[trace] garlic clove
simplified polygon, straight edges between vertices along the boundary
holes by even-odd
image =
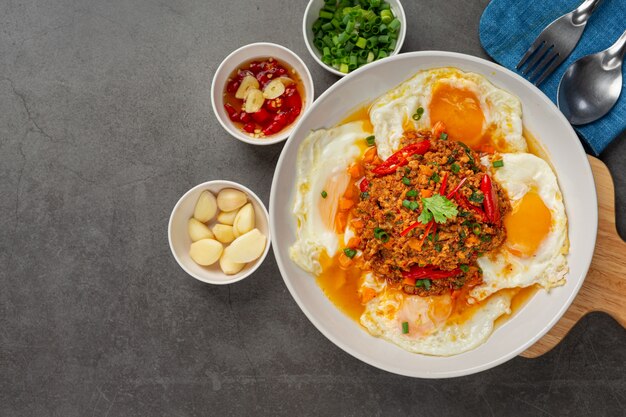
[[[204,239],[213,239],[214,236],[210,229],[203,223],[194,218],[190,218],[188,222],[188,233],[192,241],[195,242]]]
[[[278,97],[283,94],[285,90],[285,86],[280,79],[274,79],[266,85],[263,91],[263,97],[266,99],[273,99]]]
[[[219,260],[219,265],[223,272],[227,275],[233,275],[239,272],[243,269],[246,264],[244,263],[238,263],[233,261],[232,258],[230,247],[227,247],[223,252]]]
[[[247,202],[247,197],[245,193],[241,191],[231,188],[227,188],[220,191],[217,196],[217,205],[219,209],[225,212],[228,212],[239,209],[241,207]]]
[[[222,224],[229,225],[233,225],[236,216],[238,212],[238,210],[233,210],[226,212],[222,211],[218,214],[217,219],[218,222]]]
[[[246,75],[242,80],[239,87],[235,93],[235,97],[239,99],[245,99],[246,96],[249,90],[254,89],[259,89],[259,82],[254,76],[250,75]]]
[[[212,231],[218,241],[224,243],[228,243],[232,242],[235,238],[233,234],[233,227],[229,225],[217,224],[213,227]]]
[[[243,263],[247,263],[258,259],[262,254],[265,248],[267,239],[258,229],[254,229],[235,239],[229,247],[229,250],[231,258],[234,262]]]
[[[218,261],[223,251],[223,247],[221,243],[212,239],[203,239],[191,244],[189,254],[192,259],[198,264],[204,266],[212,265],[214,263]]]
[[[203,191],[200,195],[195,205],[193,217],[199,221],[204,223],[212,219],[215,215],[217,211],[217,202],[215,196],[209,191]]]
[[[242,235],[250,231],[255,228],[255,216],[254,209],[251,203],[248,203],[241,208],[238,213],[234,221],[233,226],[235,237]]]
[[[250,89],[246,94],[244,103],[242,107],[242,110],[248,113],[255,113],[261,109],[263,105],[264,101],[263,93],[258,89]]]

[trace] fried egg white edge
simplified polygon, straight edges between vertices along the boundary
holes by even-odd
[[[514,256],[504,249],[491,260],[489,255],[479,258],[478,263],[483,270],[483,283],[475,287],[470,294],[474,299],[481,300],[503,288],[527,287],[537,283],[547,290],[565,284],[565,276],[568,271],[566,256],[569,249],[567,234],[567,219],[561,193],[555,175],[547,162],[535,155],[524,153],[515,154],[501,154],[504,166],[495,170],[494,178],[506,191],[512,203],[520,199],[534,186],[546,206],[550,210],[553,222],[550,232],[541,244],[532,258],[522,259]],[[489,167],[490,161],[484,156],[481,162]],[[510,264],[510,269],[504,268]]]
[[[296,178],[296,197],[293,212],[297,220],[297,236],[296,241],[289,249],[290,258],[303,270],[318,275],[323,271],[319,261],[322,251],[325,250],[330,257],[337,251],[339,243],[337,234],[331,230],[324,230],[318,226],[321,222],[318,207],[318,201],[324,186],[325,180],[338,171],[346,170],[353,161],[362,153],[356,142],[370,135],[364,128],[362,121],[348,123],[329,129],[321,129],[311,132],[298,148]],[[322,176],[324,181],[311,181]]]
[[[376,100],[370,108],[370,120],[374,128],[378,154],[383,160],[387,158],[397,149],[404,132],[405,121],[409,121],[416,130],[428,129],[432,126],[428,111],[433,86],[439,82],[447,83],[461,89],[467,89],[473,91],[479,100],[485,119],[497,122],[507,144],[508,150],[512,152],[528,152],[528,147],[523,137],[521,103],[517,97],[495,86],[480,74],[466,72],[450,67],[443,67],[419,72],[409,79],[388,92]],[[504,110],[510,117],[503,121],[494,111],[496,105]],[[413,120],[412,116],[418,107],[422,107],[425,111],[419,121]]]
[[[391,297],[377,297],[370,301],[360,319],[361,324],[374,336],[384,339],[410,352],[415,353],[439,356],[447,356],[456,355],[473,349],[484,343],[489,337],[494,329],[496,319],[504,314],[510,314],[511,295],[502,293],[493,295],[473,316],[462,323],[444,324],[428,335],[417,338],[412,338],[402,333],[402,324],[396,314],[402,307],[403,297],[419,297],[398,293]],[[366,285],[375,289],[381,289],[373,285]]]

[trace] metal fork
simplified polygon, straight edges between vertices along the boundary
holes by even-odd
[[[519,70],[525,66],[521,73],[538,86],[568,57],[577,44],[584,31],[587,21],[603,0],[585,0],[578,8],[556,19],[543,30],[528,49],[515,68]]]

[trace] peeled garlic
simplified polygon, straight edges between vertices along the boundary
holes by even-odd
[[[223,247],[221,243],[212,239],[203,239],[191,244],[189,253],[191,258],[198,264],[204,266],[212,265],[214,263],[219,259],[223,251]]]
[[[219,192],[217,198],[217,205],[220,210],[227,212],[239,209],[241,207],[247,202],[247,198],[246,194],[236,189],[228,188],[229,189],[224,189]]]
[[[195,242],[204,239],[213,239],[214,236],[210,229],[203,223],[199,221],[194,218],[190,218],[188,224],[188,233],[192,241]]]
[[[231,242],[236,238],[233,234],[233,227],[229,225],[220,224],[216,224],[212,230],[217,240],[223,243],[227,243]]]
[[[260,257],[265,249],[267,238],[258,229],[254,229],[235,239],[229,247],[229,255],[234,262],[243,263],[248,263]]]
[[[193,217],[199,221],[204,223],[212,219],[215,215],[217,211],[217,204],[215,196],[209,191],[203,191],[200,195],[196,203],[194,211]]]
[[[250,75],[246,75],[242,80],[240,85],[235,94],[236,99],[244,99],[250,89],[259,89],[259,82],[254,76]]]
[[[244,263],[239,263],[232,261],[230,247],[227,247],[222,254],[219,260],[219,265],[223,272],[227,275],[232,275],[237,273],[243,269],[246,264]]]
[[[234,221],[233,226],[235,237],[237,237],[246,233],[255,228],[255,216],[254,209],[251,203],[248,203],[241,208],[238,213]]]
[[[266,99],[273,99],[278,97],[283,94],[285,90],[285,86],[280,79],[275,79],[268,83],[263,90],[263,97]]]
[[[225,212],[223,211],[218,214],[217,219],[218,222],[227,225],[233,225],[236,215],[237,217],[238,210],[231,210],[233,211]]]
[[[248,113],[255,113],[261,109],[263,105],[264,101],[263,93],[258,89],[250,89],[246,94],[244,103],[242,107],[242,110]]]

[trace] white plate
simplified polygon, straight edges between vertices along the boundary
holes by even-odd
[[[280,271],[289,290],[300,307],[315,326],[332,342],[360,360],[387,371],[408,376],[426,378],[441,378],[459,376],[475,373],[503,363],[525,350],[545,334],[558,320],[567,309],[581,286],[588,269],[594,249],[597,229],[597,199],[591,169],[585,153],[573,129],[551,101],[537,88],[519,76],[500,66],[479,58],[450,52],[424,51],[397,55],[361,68],[338,82],[321,95],[297,125],[282,151],[274,176],[270,200],[270,227],[274,242],[274,251]],[[546,148],[556,171],[564,199],[568,220],[571,246],[568,261],[570,269],[566,284],[549,292],[540,291],[516,314],[497,329],[485,343],[472,351],[449,357],[435,357],[410,353],[391,343],[372,336],[332,304],[317,285],[313,277],[296,266],[289,257],[288,249],[296,239],[296,222],[291,212],[295,194],[296,153],[299,145],[311,130],[335,125],[360,104],[370,101],[421,70],[445,66],[450,66],[481,74],[497,86],[518,96],[522,102],[524,125]]]

